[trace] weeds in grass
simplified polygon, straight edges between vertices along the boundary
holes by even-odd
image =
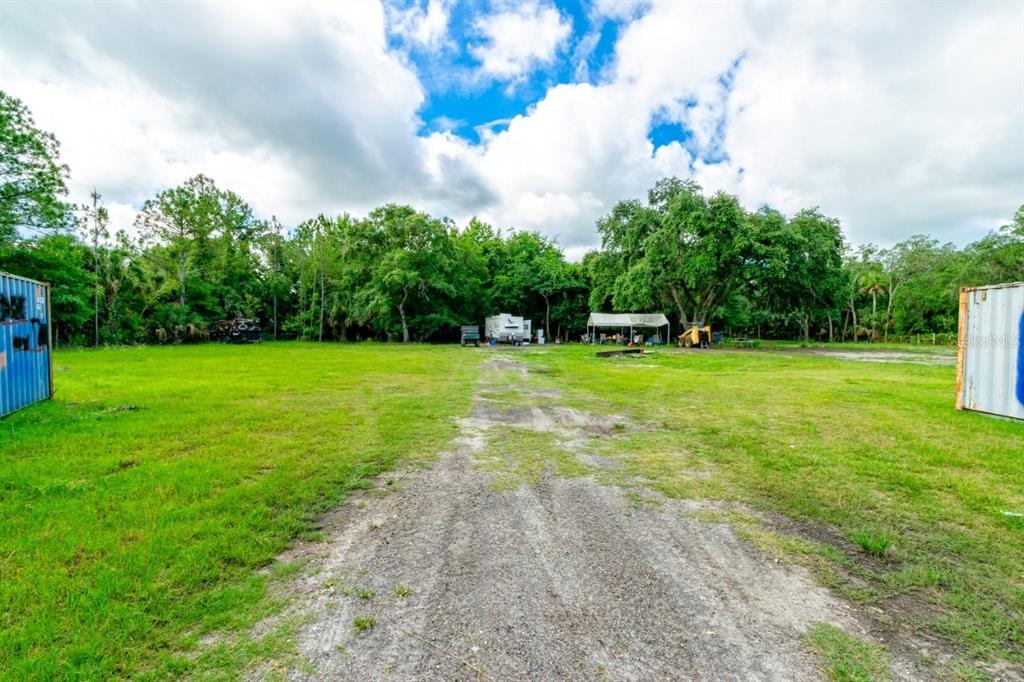
[[[850,538],[868,554],[877,557],[884,557],[893,545],[893,537],[890,533],[883,531],[879,532],[875,531],[860,531],[852,534]]]
[[[285,580],[293,577],[300,573],[306,564],[306,561],[281,562],[276,561],[271,564],[270,571],[271,575],[276,579],[281,580]]]
[[[376,620],[372,615],[358,615],[353,618],[353,625],[358,632],[366,631],[371,629],[375,626]]]
[[[826,623],[816,623],[808,631],[804,640],[807,646],[826,660],[825,673],[836,682],[879,682],[891,679],[888,655],[884,648],[878,645],[861,641],[841,629]]]
[[[373,598],[375,594],[374,590],[368,589],[359,589],[356,594],[360,599],[369,600]]]
[[[300,531],[297,536],[301,540],[304,542],[314,543],[318,543],[326,541],[326,536],[320,531]]]
[[[531,429],[505,425],[495,425],[488,430],[485,454],[478,463],[479,467],[497,474],[491,486],[500,491],[517,489],[520,485],[538,482],[546,471],[565,478],[584,476],[591,472],[589,468],[578,459],[576,455],[560,445],[552,434]]]
[[[624,494],[627,504],[627,508],[631,510],[651,509],[656,510],[662,509],[664,505],[664,500],[656,497],[642,495],[641,493],[634,491],[629,491]]]
[[[969,663],[958,660],[954,660],[946,666],[944,671],[949,679],[959,682],[990,682],[994,679],[992,676],[979,670],[974,666]]]
[[[411,588],[405,585],[399,585],[394,588],[394,593],[397,598],[405,598],[411,596],[412,592]]]

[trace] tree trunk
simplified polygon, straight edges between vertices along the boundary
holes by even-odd
[[[403,343],[409,343],[410,339],[409,329],[408,328],[406,315],[404,309],[404,304],[407,300],[408,294],[408,290],[403,290],[403,295],[401,300],[398,305],[398,310],[400,314],[403,333]]]
[[[96,258],[94,266],[96,270],[96,280],[94,286],[94,347],[99,347],[99,305],[100,295],[98,258]]]
[[[320,305],[319,328],[319,341],[323,342],[325,304],[325,282],[324,269],[321,265],[320,272]]]
[[[94,267],[94,347],[99,347],[99,311],[100,289],[100,276],[98,246],[99,227],[98,212],[97,204],[100,197],[94,186],[91,196],[93,209],[93,245]]]
[[[833,343],[833,322],[831,317],[829,314],[828,318],[829,336],[829,343]]]
[[[802,323],[804,334],[804,338],[805,342],[810,342],[809,333],[809,318],[805,315],[802,321]]]
[[[669,289],[674,302],[678,310],[681,324],[683,328],[688,326],[689,319],[680,298],[678,290],[674,285],[670,285]]]
[[[184,308],[186,304],[185,293],[185,282],[186,260],[184,256],[178,258],[178,270],[179,292],[179,305]]]
[[[278,299],[276,291],[273,296],[273,339],[276,341],[278,337]]]
[[[548,296],[543,296],[545,300],[546,307],[545,318],[545,335],[548,339],[551,337],[550,332],[550,304]]]
[[[309,338],[311,341],[312,335],[312,325],[316,320],[316,305],[317,303],[316,296],[317,268],[314,264],[313,276],[310,283],[310,288],[309,297],[310,303],[308,323],[304,323],[304,329],[309,332]]]
[[[877,332],[877,292],[872,288],[872,331],[870,340],[872,343],[877,339],[875,339]]]
[[[404,308],[404,303],[399,303],[398,308],[400,314],[403,334],[403,343],[409,343],[410,337],[405,313]]]
[[[298,307],[299,311],[303,311],[299,318],[302,323],[300,333],[300,339],[304,341],[306,338],[306,333],[307,327],[304,315],[305,306],[305,288],[300,276],[298,284],[299,296],[299,303]]]
[[[887,302],[886,321],[884,331],[884,336],[886,343],[888,339],[888,332],[892,322],[893,299],[896,291],[899,287],[899,283],[894,283],[891,277],[890,280],[890,285],[887,294]]]

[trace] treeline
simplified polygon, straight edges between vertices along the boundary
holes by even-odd
[[[1012,224],[963,249],[917,236],[888,249],[847,247],[837,220],[810,209],[789,217],[767,207],[751,212],[729,194],[706,195],[696,183],[670,178],[658,182],[645,200],[622,201],[597,223],[603,246],[577,263],[568,263],[558,245],[536,233],[498,230],[474,218],[465,226],[399,205],[382,206],[364,217],[319,215],[289,230],[274,219],[258,219],[244,199],[201,174],[146,201],[131,231],[113,231],[99,192],[86,207],[65,202],[68,169],[59,163],[57,140],[36,128],[23,103],[0,91],[0,269],[53,284],[54,330],[59,343],[80,345],[184,342],[206,339],[217,320],[239,317],[259,318],[268,337],[318,340],[455,341],[459,324],[481,324],[484,317],[501,311],[526,315],[551,338],[577,339],[591,310],[665,312],[676,322],[706,321],[735,335],[872,341],[955,331],[959,286],[1024,279],[1024,206]]]
[[[539,322],[548,319],[551,334],[566,333],[578,323],[573,315],[586,309],[586,290],[579,266],[566,262],[557,246],[533,232],[503,234],[476,220],[462,229],[407,206],[387,205],[362,218],[316,216],[287,233],[276,220],[260,221],[236,194],[218,188],[210,178],[199,175],[147,202],[136,220],[134,240],[124,231],[108,235],[108,218],[99,201],[81,214],[79,235],[55,234],[11,242],[0,248],[0,267],[53,284],[54,328],[61,342],[80,345],[197,341],[207,338],[217,320],[239,317],[259,318],[268,337],[314,340],[456,340],[459,324],[468,324],[498,310],[525,311]]]
[[[866,341],[904,340],[918,335],[953,334],[957,327],[959,287],[1024,280],[1024,205],[1017,211],[1014,222],[962,249],[918,234],[885,250],[871,244],[852,249],[844,239],[838,221],[810,208],[789,218],[768,207],[746,212],[735,197],[722,192],[707,198],[696,183],[672,178],[659,181],[648,193],[647,202],[622,201],[598,223],[603,249],[589,254],[584,261],[591,289],[590,302],[596,308],[622,310],[652,309],[672,313],[681,321],[709,321],[728,332],[758,337]]]

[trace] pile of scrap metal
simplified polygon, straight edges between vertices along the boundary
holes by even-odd
[[[210,339],[225,343],[256,343],[262,341],[263,332],[256,320],[238,317],[231,320],[221,320],[216,322],[214,328],[210,334]]]

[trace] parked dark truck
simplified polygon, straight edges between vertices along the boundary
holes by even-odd
[[[480,344],[480,330],[479,326],[474,326],[461,326],[461,345],[465,346],[471,343],[478,347]]]
[[[263,335],[261,328],[256,320],[244,318],[237,318],[230,320],[221,320],[216,323],[209,337],[213,340],[225,343],[257,343],[262,341]]]

